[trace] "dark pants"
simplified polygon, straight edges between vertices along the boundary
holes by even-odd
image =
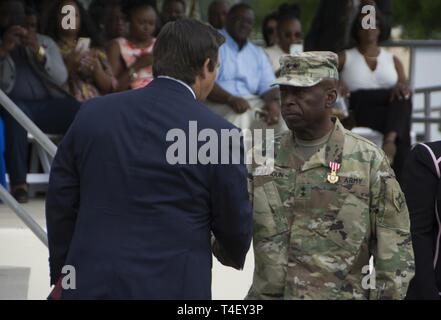
[[[15,104],[45,133],[50,134],[65,134],[73,121],[81,104],[72,98],[67,97],[54,99],[56,98],[34,101],[14,100]],[[27,131],[11,116],[6,111],[2,110],[2,116],[4,121],[5,131],[5,157],[7,170],[9,174],[10,184],[15,185],[25,183],[28,170],[28,146]]]
[[[350,103],[350,107],[354,113],[356,126],[367,127],[380,132],[385,135],[391,132],[397,132],[397,139],[396,141],[397,151],[392,168],[393,168],[397,177],[398,181],[400,181],[404,163],[410,150],[411,144],[410,132],[411,128],[412,100],[395,100],[390,103],[391,90],[361,90],[351,94]]]

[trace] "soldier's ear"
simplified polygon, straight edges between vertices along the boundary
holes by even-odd
[[[336,88],[330,88],[327,90],[326,97],[326,108],[333,108],[337,100],[338,94],[338,92]]]

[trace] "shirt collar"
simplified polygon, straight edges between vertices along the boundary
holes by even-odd
[[[305,171],[315,168],[324,166],[325,167],[329,167],[330,162],[342,163],[344,142],[345,142],[345,129],[341,123],[336,117],[333,121],[335,125],[327,143],[315,154],[307,161],[303,163],[300,170]],[[283,152],[278,156],[276,155],[275,161],[276,165],[292,167],[292,166],[299,161],[295,156],[293,152]],[[292,150],[294,147],[294,137],[292,132],[283,136],[279,150]]]
[[[159,78],[168,79],[179,83],[184,86],[190,91],[193,96],[196,101],[197,99],[196,94],[190,86],[184,82],[178,79],[172,77],[166,76],[159,76],[156,78]]]
[[[221,34],[225,37],[226,41],[226,44],[236,50],[237,51],[241,51],[239,50],[239,46],[237,43],[231,36],[227,31],[225,28],[221,30]],[[248,45],[249,41],[247,40],[241,50],[245,49]]]

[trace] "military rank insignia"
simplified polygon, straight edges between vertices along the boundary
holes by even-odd
[[[334,162],[330,162],[329,166],[331,170],[331,172],[327,177],[327,181],[332,184],[336,184],[339,180],[339,176],[337,174],[340,169],[341,165],[341,164]]]

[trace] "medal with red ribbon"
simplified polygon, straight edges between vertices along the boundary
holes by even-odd
[[[330,162],[329,166],[331,170],[331,172],[327,177],[327,181],[332,184],[336,184],[339,180],[339,178],[337,174],[340,169],[341,165],[341,164],[334,162]]]

